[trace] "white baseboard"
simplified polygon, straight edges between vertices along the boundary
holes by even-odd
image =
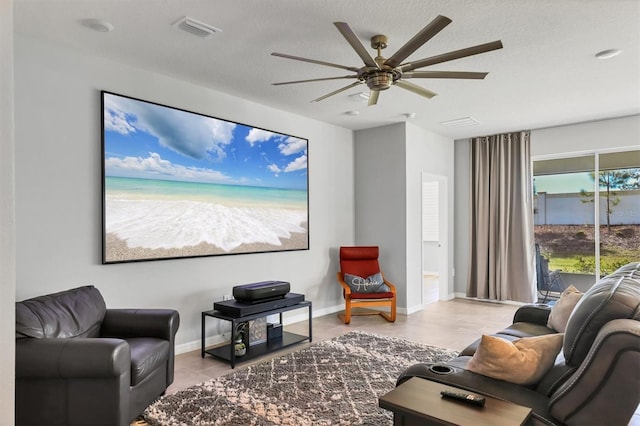
[[[405,315],[409,315],[422,310],[423,309],[423,305],[416,305],[411,307],[399,309],[398,308],[398,312],[399,314],[401,310],[405,311],[402,313]]]
[[[520,306],[525,305],[530,303],[519,302],[517,301],[503,300],[498,300],[482,299],[473,297],[469,297],[464,293],[455,293],[455,297],[458,298],[462,299],[478,301],[482,302],[495,303],[513,305]]]
[[[176,355],[190,352],[198,350],[201,350],[201,340],[199,339],[193,341],[180,344],[175,346],[175,351]],[[319,317],[344,310],[344,305],[337,305],[332,307],[316,310],[312,309],[312,318]],[[205,347],[227,343],[229,340],[229,336],[225,337],[224,334],[217,334],[219,335],[209,336],[205,338]],[[308,312],[302,313],[286,317],[283,325],[287,325],[308,320]]]
[[[450,293],[440,298],[440,300],[444,301],[448,301],[454,299],[458,297],[458,294],[456,293]]]

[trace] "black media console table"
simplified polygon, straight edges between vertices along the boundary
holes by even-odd
[[[228,315],[216,310],[211,310],[202,312],[201,340],[201,357],[205,358],[205,353],[230,362],[231,368],[235,368],[236,360],[241,361],[247,361],[271,352],[276,351],[306,340],[312,341],[312,305],[311,301],[302,301],[296,304],[238,317]],[[306,336],[284,331],[282,333],[282,337],[269,340],[263,343],[259,343],[252,346],[247,345],[247,350],[245,355],[236,358],[234,344],[236,337],[236,329],[238,324],[275,314],[279,314],[280,324],[282,324],[283,312],[295,310],[307,307],[309,316],[308,331],[308,335]],[[207,317],[215,318],[231,322],[231,343],[209,349],[205,349],[205,321]]]

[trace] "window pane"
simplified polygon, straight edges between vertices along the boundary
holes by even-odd
[[[600,192],[600,270],[601,275],[609,274],[621,266],[632,261],[637,261],[640,257],[640,168],[615,168],[616,164],[627,165],[631,163],[640,164],[640,151],[623,153],[627,155],[618,159],[612,154],[602,155],[600,162],[602,166],[598,181]],[[624,162],[619,161],[624,158]]]
[[[535,240],[539,247],[542,255],[548,262],[548,270],[556,279],[553,290],[558,293],[571,284],[582,290],[588,289],[595,281],[595,209],[592,195],[595,189],[593,174],[595,167],[595,155],[570,158],[538,161],[534,162],[534,228]]]

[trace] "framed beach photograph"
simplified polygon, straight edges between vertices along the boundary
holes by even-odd
[[[103,225],[103,264],[112,263],[192,257],[302,250],[309,250],[308,210],[308,139],[297,137],[113,93],[101,91],[102,129]]]

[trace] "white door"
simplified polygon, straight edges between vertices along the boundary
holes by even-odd
[[[431,303],[446,297],[448,290],[447,258],[448,236],[447,203],[447,177],[423,173],[422,180],[422,267],[423,271],[422,290],[422,304]]]

